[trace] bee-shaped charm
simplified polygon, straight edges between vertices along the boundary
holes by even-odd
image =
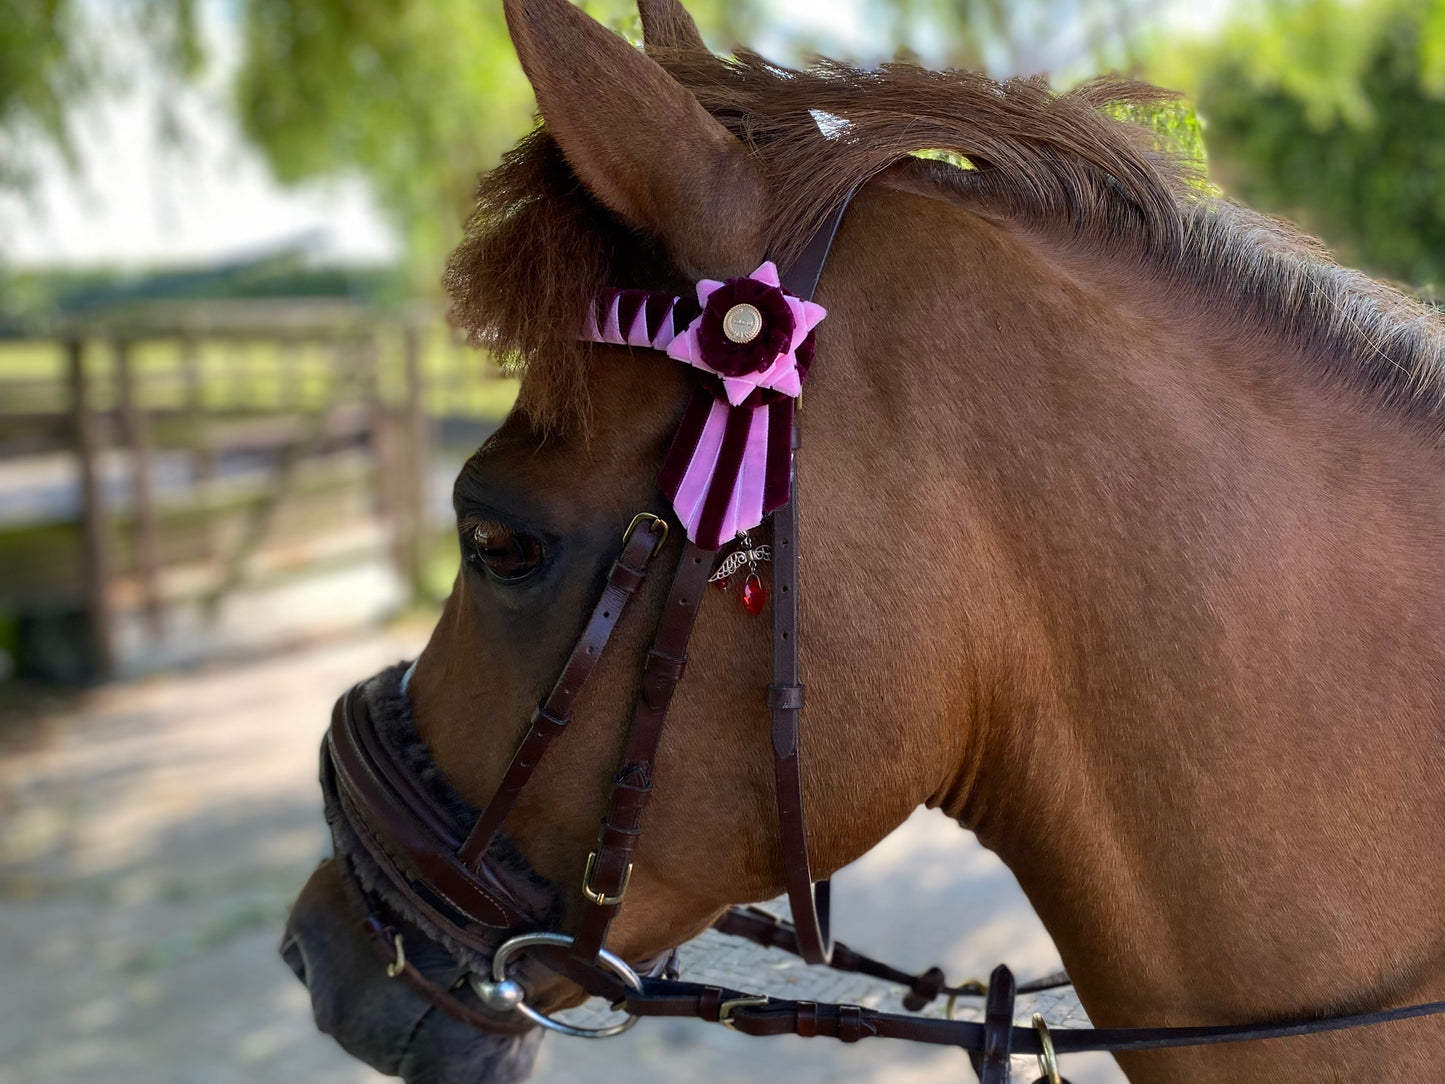
[[[746,566],[748,571],[739,597],[743,607],[750,615],[758,615],[767,602],[767,590],[757,572],[759,562],[771,562],[771,547],[767,545],[755,546],[748,534],[744,533],[738,538],[738,547],[726,556],[708,581],[725,591],[729,586],[731,578]]]

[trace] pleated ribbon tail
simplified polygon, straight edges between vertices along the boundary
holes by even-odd
[[[792,398],[757,406],[730,406],[702,387],[694,391],[662,468],[660,482],[690,540],[706,550],[717,550],[741,533],[758,527],[766,515],[786,503],[790,496],[791,438],[794,404]]]

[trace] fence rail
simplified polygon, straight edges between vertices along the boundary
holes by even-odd
[[[68,322],[27,337],[0,340],[0,568],[0,610],[16,617],[20,655],[27,656],[26,627],[59,616],[66,621],[75,656],[70,668],[94,677],[114,671],[117,609],[140,612],[151,638],[164,637],[170,608],[183,600],[213,612],[230,596],[267,569],[306,563],[297,554],[308,548],[334,556],[337,538],[364,520],[378,529],[397,575],[413,597],[424,592],[434,533],[429,523],[434,432],[440,423],[478,438],[507,410],[515,389],[495,378],[479,354],[456,341],[435,313],[423,308],[383,311],[347,303],[209,302],[203,305],[155,304],[102,320]],[[46,488],[57,458],[72,465],[62,481]]]

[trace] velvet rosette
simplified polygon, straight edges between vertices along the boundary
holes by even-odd
[[[697,297],[703,311],[667,346],[669,356],[685,362],[719,379],[723,398],[736,407],[757,392],[770,390],[795,399],[802,390],[797,351],[826,313],[822,307],[785,292],[780,285],[776,267],[769,260],[750,275],[725,281],[703,280],[697,285]]]

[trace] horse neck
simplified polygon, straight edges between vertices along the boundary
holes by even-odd
[[[1445,716],[1445,523],[1438,454],[1403,421],[1391,422],[1358,392],[1333,389],[1284,344],[1245,334],[1202,302],[1171,296],[1148,275],[1069,254],[949,207],[895,194],[864,203],[845,252],[868,250],[831,304],[841,315],[873,298],[866,318],[851,321],[854,393],[886,412],[896,471],[914,496],[907,558],[938,598],[964,599],[960,672],[926,680],[969,683],[964,741],[945,743],[954,771],[931,797],[1005,858],[1051,931],[1090,1011],[1103,1021],[1210,1021],[1381,1003],[1440,981],[1430,948],[1441,921],[1440,854],[1445,852],[1439,723]],[[917,280],[916,267],[928,266],[932,283],[914,295],[876,283]],[[875,367],[890,348],[907,357],[885,381]],[[832,455],[856,445],[865,429],[854,426]],[[894,313],[895,324],[868,331],[880,313]]]

